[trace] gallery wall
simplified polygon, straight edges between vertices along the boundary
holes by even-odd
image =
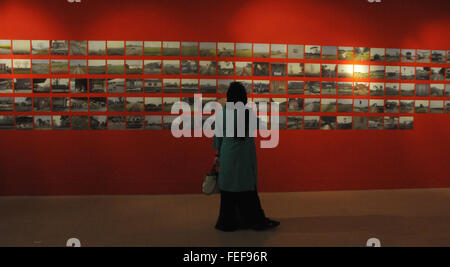
[[[21,40],[129,40],[217,42],[288,44],[440,50],[450,50],[450,5],[448,1],[390,0],[371,4],[363,0],[333,1],[329,0],[309,1],[153,1],[85,0],[81,3],[70,4],[61,0],[34,1],[30,0],[1,0],[0,4],[1,20],[0,39]],[[174,138],[168,130],[148,131],[144,130],[94,131],[38,131],[0,130],[0,195],[118,194],[177,193],[199,193],[202,176],[209,169],[214,153],[210,138]],[[259,189],[266,192],[291,191],[450,187],[450,167],[448,163],[450,156],[450,114],[414,113],[414,130],[385,130],[381,131],[363,130],[281,130],[279,147],[272,149],[258,149]],[[450,69],[449,63],[439,65]],[[450,101],[449,97],[442,97],[441,100]]]

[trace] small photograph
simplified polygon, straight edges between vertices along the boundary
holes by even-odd
[[[388,96],[398,96],[400,92],[400,84],[398,83],[386,83],[385,88],[385,95]]]
[[[334,99],[323,98],[321,101],[321,112],[327,112],[325,113],[332,112],[337,112],[337,101],[338,100]]]
[[[89,100],[89,110],[92,112],[106,112],[107,110],[107,102],[106,97],[91,97]]]
[[[433,50],[431,55],[432,59],[432,63],[444,63],[446,62],[445,58],[446,59],[445,51],[441,50]]]
[[[414,96],[415,92],[415,84],[413,83],[401,83],[401,96]]]
[[[11,97],[0,97],[0,112],[10,112],[14,111],[14,107],[13,98]]]
[[[218,75],[233,76],[234,74],[234,62],[228,61],[219,61],[218,64]]]
[[[302,81],[288,81],[288,94],[293,95],[303,95],[304,87],[304,82]]]
[[[109,131],[110,130],[125,130],[125,116],[108,116],[108,123],[107,123]]]
[[[45,78],[43,79],[33,79],[33,92],[36,93],[50,93],[51,83],[50,84],[50,79],[45,79]]]
[[[304,54],[305,46],[303,45],[288,45],[288,58],[291,59],[304,59]]]
[[[339,60],[353,60],[354,58],[354,48],[352,47],[338,47],[338,50]]]
[[[445,87],[445,97],[450,97],[450,84],[446,84]],[[15,89],[16,91],[16,86]]]
[[[343,95],[353,95],[353,82],[338,82],[338,94],[342,96]]]
[[[74,75],[78,75],[87,74],[88,72],[87,61],[85,60],[70,60],[70,73]]]
[[[252,80],[236,80],[236,82],[238,82],[242,83],[246,90],[247,94],[252,94]]]
[[[335,82],[322,82],[322,86],[321,91],[322,95],[337,95],[337,83]]]
[[[11,40],[0,40],[0,55],[11,55]]]
[[[429,84],[418,84],[420,83],[416,84],[416,96],[421,97],[428,97],[429,95],[430,87],[429,89]]]
[[[175,103],[180,101],[181,100],[177,97],[164,97],[163,100],[163,111],[166,112],[171,112],[172,107]]]
[[[286,76],[287,68],[287,64],[285,63],[271,63],[271,76],[279,77],[283,77]]]
[[[10,59],[0,59],[0,74],[11,74],[12,72],[12,60]]]
[[[31,60],[27,59],[14,59],[13,62],[13,66],[14,74],[30,74],[31,72]]]
[[[127,112],[143,112],[144,110],[144,99],[141,97],[127,97],[126,100],[126,108]]]
[[[354,85],[354,95],[357,96],[368,96],[369,94],[369,83],[367,82],[355,82]]]
[[[337,117],[335,116],[322,116],[321,119],[321,130],[335,130],[337,125]]]
[[[287,112],[287,102],[285,98],[271,98],[271,102],[273,102],[278,103],[279,111],[280,112]],[[273,113],[273,110],[272,111]]]
[[[267,62],[254,62],[253,69],[253,75],[256,76],[269,76],[269,63]],[[240,63],[241,62],[236,62],[236,75],[238,75],[238,63]],[[251,62],[248,62],[248,66],[250,67],[250,71],[249,72],[247,71],[246,73],[250,73],[249,76],[251,73]]]
[[[72,97],[71,100],[71,111],[74,112],[88,112],[89,105],[88,98],[86,97]]]
[[[337,76],[337,64],[321,64],[321,73],[322,77],[329,78],[336,78]]]
[[[445,77],[445,68],[437,67],[432,67],[431,70],[431,80],[438,81],[444,81]]]
[[[35,55],[49,55],[50,48],[50,44],[49,40],[32,40],[32,54]]]
[[[402,49],[401,52],[401,62],[415,62],[416,54],[415,49]]]
[[[303,129],[303,117],[301,116],[288,116],[287,119],[287,129],[299,130]]]
[[[72,116],[72,122],[71,127],[72,125],[72,130],[89,130],[89,117],[87,116]]]
[[[321,102],[319,98],[308,98],[304,100],[304,112],[320,112]]]
[[[431,84],[430,87],[430,93],[431,97],[444,97],[444,84]]]
[[[69,92],[70,84],[69,79],[65,78],[56,78],[51,80],[52,93],[67,93]]]
[[[32,116],[16,116],[16,129],[19,130],[33,130],[34,120]],[[1,115],[0,118],[0,129],[2,129],[1,120]]]
[[[126,55],[129,56],[142,56],[143,54],[143,41],[126,41]]]
[[[215,61],[200,61],[199,64],[199,69],[200,75],[216,75],[217,62]]]
[[[111,112],[121,112],[125,111],[125,98],[123,97],[108,97],[108,111]]]
[[[353,119],[353,129],[358,130],[367,130],[368,128],[368,117],[356,116]]]
[[[72,93],[87,93],[88,87],[88,80],[86,79],[70,79],[70,89]]]
[[[160,75],[162,72],[162,65],[161,60],[144,60],[144,74],[149,75]]]
[[[369,112],[369,100],[365,99],[354,99],[354,112],[361,112],[365,113]]]
[[[380,99],[370,99],[370,112],[373,113],[384,113],[384,107],[385,105],[384,100]]]
[[[201,57],[216,57],[216,43],[214,42],[200,42],[199,49],[199,53]]]
[[[320,77],[321,67],[321,65],[320,64],[310,63],[306,63],[305,66],[305,76],[308,77]]]
[[[305,89],[304,91],[305,95],[320,95],[320,85],[321,85],[319,81],[305,81]]]
[[[70,41],[70,55],[84,56],[87,55],[88,42],[84,40],[79,41],[75,40],[71,40],[73,41]]]
[[[399,129],[404,130],[412,130],[414,127],[414,117],[410,116],[411,117],[407,117],[403,116],[404,117],[400,117],[399,122]]]
[[[181,56],[192,56],[190,57],[198,56],[198,48],[199,50],[198,42],[181,42]]]
[[[417,50],[417,55],[416,62],[419,63],[430,63],[431,61],[431,51],[429,50],[419,50],[421,49]]]
[[[230,85],[234,80],[220,79],[218,81],[218,93],[222,94],[226,94]],[[269,88],[269,85],[267,85],[267,88]],[[267,83],[269,82],[268,80]]]
[[[383,48],[372,48],[370,49],[371,61],[375,61],[380,62],[384,61],[385,57],[385,49]]]
[[[383,124],[384,120],[384,118],[382,117],[369,117],[368,128],[368,129],[373,130],[383,130],[384,126]]]
[[[108,82],[108,93],[124,93],[125,91],[125,79],[121,78],[117,78],[115,79],[108,79],[107,84]]]
[[[162,116],[145,116],[145,129],[148,130],[162,130]]]
[[[339,64],[338,69],[338,77],[341,78],[353,78],[353,65],[349,64]]]
[[[181,84],[181,89],[182,93],[197,93],[199,90],[199,83],[197,79],[182,79]]]
[[[144,44],[144,55],[147,56],[161,56],[162,50],[162,42],[158,41],[145,41]],[[176,44],[174,45],[175,49],[177,47]],[[175,53],[177,56],[179,55]]]
[[[145,79],[144,82],[144,92],[147,93],[158,93],[162,92],[162,79]]]
[[[370,78],[373,79],[384,79],[385,77],[385,66],[379,65],[370,65]]]
[[[164,116],[163,119],[163,129],[166,130],[171,130],[171,126],[173,122],[178,116]]]
[[[90,116],[90,129],[93,130],[106,130],[107,128],[107,116]]]
[[[400,105],[399,100],[386,100],[385,105],[385,113],[399,113],[399,107]]]
[[[320,125],[320,116],[305,116],[304,119],[304,129],[307,130],[315,130],[319,129]]]
[[[416,80],[430,80],[430,76],[431,68],[429,67],[416,67]]]
[[[319,45],[305,45],[305,59],[320,59],[321,51],[321,46]]]
[[[144,128],[144,116],[127,116],[126,120],[126,128],[132,130],[139,130]]]
[[[387,48],[386,51],[386,58],[385,58],[387,62],[400,62],[400,55],[401,57],[400,49],[392,48]]]
[[[400,100],[400,113],[414,113],[414,108],[415,104],[414,100]]]
[[[124,60],[107,60],[107,73],[111,75],[123,75],[125,70],[125,64]]]
[[[107,41],[107,54],[110,56],[123,56],[125,53],[125,42],[123,41]]]
[[[51,73],[54,74],[68,74],[69,70],[69,67],[68,60],[58,60],[52,59],[51,62]]]
[[[32,93],[32,80],[30,79],[14,79],[14,91],[17,93]],[[4,81],[3,87],[4,85],[7,89],[8,87],[7,82]]]
[[[364,47],[355,47],[355,61],[369,61],[370,57],[370,48]]]
[[[33,59],[32,62],[32,70],[33,74],[49,74],[50,68],[50,63],[48,59],[41,60]]]
[[[37,112],[50,112],[51,110],[51,99],[48,97],[34,97],[33,100],[33,110]]]
[[[51,130],[52,128],[52,121],[51,116],[35,116],[34,119],[34,129],[39,130]]]
[[[404,80],[415,80],[415,69],[414,67],[410,67],[402,66],[401,69],[401,79]]]
[[[104,60],[89,60],[88,65],[89,74],[93,74],[104,75],[106,74],[106,61]]]
[[[252,57],[252,44],[250,43],[236,43],[236,57]]]
[[[373,96],[384,96],[384,83],[370,83],[370,95]]]
[[[400,78],[400,66],[386,66],[386,79],[397,80],[401,79]]]
[[[160,97],[145,97],[145,107],[145,111],[148,112],[162,112],[162,98]]]
[[[68,112],[70,109],[70,99],[67,97],[53,97],[52,100],[52,111],[55,112]]]
[[[352,118],[351,116],[338,116],[337,119],[337,129],[342,130],[351,130],[353,125]]]
[[[416,100],[415,103],[415,113],[428,113],[429,103],[429,101],[427,100]]]
[[[450,113],[450,101],[445,101],[444,105],[445,103],[444,110],[445,108],[445,113]]]
[[[125,66],[126,72],[126,74],[131,75],[142,75],[143,73],[143,61],[141,60],[126,60]],[[178,71],[179,73],[179,69],[178,67]],[[179,60],[178,63],[179,65]]]
[[[282,80],[272,80],[271,83],[271,94],[286,94],[287,88],[287,86],[286,81]]]
[[[12,42],[13,54],[16,55],[29,55],[30,53],[31,47],[30,40],[13,40]]]
[[[287,45],[283,44],[271,44],[271,58],[286,58],[287,54]]]
[[[176,75],[180,74],[180,61],[178,60],[163,60],[163,74],[168,75]]]
[[[165,79],[163,80],[164,88],[164,93],[180,93],[180,79]]]
[[[15,97],[15,103],[14,107],[16,112],[31,112],[32,110],[32,98],[30,97]]]
[[[293,77],[300,77],[304,76],[304,63],[289,63],[287,64],[288,68],[288,76]]]
[[[269,94],[270,90],[270,82],[267,80],[254,80],[253,83],[253,94]]]
[[[337,60],[337,54],[338,56],[337,47],[335,46],[323,46],[322,49],[322,59],[333,60]]]
[[[96,55],[106,55],[106,41],[89,41],[88,43],[89,53],[87,54],[95,56]]]
[[[50,41],[51,53],[53,55],[68,55],[69,51],[69,41],[65,40],[52,40]]]
[[[92,93],[105,93],[106,91],[106,80],[104,79],[89,79],[89,92]]]
[[[395,116],[388,116],[384,117],[384,129],[389,130],[395,130],[399,129],[399,117]]]
[[[258,58],[269,58],[270,52],[270,45],[268,44],[254,44],[253,47],[253,57]]]
[[[200,93],[204,93],[215,94],[217,90],[217,86],[216,81],[215,79],[200,79]]]
[[[430,103],[430,113],[443,113],[444,101],[431,100]]]
[[[14,129],[14,116],[0,116],[0,130],[10,130]],[[1,107],[1,103],[0,101],[0,105]],[[1,102],[1,97],[0,100]]]
[[[143,91],[144,83],[142,79],[126,79],[126,93],[142,93]]]
[[[195,60],[182,60],[181,63],[181,73],[184,75],[195,75],[199,74],[199,62]]]
[[[287,103],[288,107],[287,111],[290,112],[302,112],[304,107],[304,99],[296,98],[289,98]]]
[[[354,78],[357,79],[365,79],[369,78],[369,65],[354,65]]]
[[[234,57],[235,48],[235,44],[233,43],[227,43],[219,42],[218,45],[218,57]]]

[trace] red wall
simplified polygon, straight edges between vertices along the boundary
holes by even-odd
[[[83,4],[69,4],[63,0],[0,0],[0,39],[40,39],[206,41],[285,43],[450,50],[450,1],[385,0],[380,4],[370,4],[363,0],[253,1],[237,0],[218,1],[212,0],[161,1],[145,0],[83,0]],[[66,132],[48,131],[0,131],[0,195],[72,194],[199,193],[201,180],[214,156],[210,139],[174,139],[169,131],[70,131]],[[415,115],[415,130],[409,131],[281,131],[279,148],[258,150],[260,191],[287,191],[440,187],[450,187],[450,117],[447,113]]]

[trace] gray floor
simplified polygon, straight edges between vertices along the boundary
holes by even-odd
[[[264,232],[242,231],[227,233],[216,231],[213,227],[218,214],[219,200],[217,196],[187,195],[122,196],[21,197],[0,197],[0,246],[65,246],[67,240],[73,237],[78,238],[83,246],[364,246],[369,238],[374,237],[380,239],[382,246],[450,246],[450,189],[393,190],[320,192],[296,193],[273,193],[261,194],[262,203],[267,215],[281,221],[281,227],[275,231]]]

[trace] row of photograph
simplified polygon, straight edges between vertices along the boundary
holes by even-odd
[[[101,41],[93,40],[89,41],[83,40],[0,40],[0,55],[50,55],[63,56],[67,55],[78,56],[101,56],[105,55],[112,56],[157,56],[214,57],[269,58],[310,59],[339,60],[372,61],[401,62],[437,63],[450,63],[449,51],[443,50],[413,49],[356,47],[342,46],[303,45],[289,44],[238,43],[226,42],[197,42],[161,41]]]
[[[32,59],[0,59],[0,74],[51,74],[60,75],[64,74],[79,75],[191,75],[218,76],[260,76],[283,77],[309,77],[365,79],[412,80],[450,81],[450,68],[439,67],[413,66],[358,65],[352,64],[331,64],[309,63],[255,62],[240,61],[236,62],[230,61],[174,60],[102,60]]]
[[[107,130],[123,130],[127,129],[136,130],[140,129],[155,130],[170,130],[172,123],[178,116],[106,116],[102,115],[96,116],[69,116],[65,115],[43,116],[35,116],[25,115],[23,116],[0,116],[0,130],[30,130],[34,129],[39,130]],[[278,119],[278,129],[284,130],[287,129],[309,129],[334,130],[338,129],[345,130],[364,130],[368,129],[381,130],[386,129],[393,130],[397,129],[410,130],[414,129],[414,117],[410,116],[361,117],[361,116],[353,117],[349,116],[280,116]],[[201,129],[201,125],[196,125],[192,116],[190,125],[181,125],[184,127],[192,129]],[[267,123],[269,130],[271,127],[269,118]],[[207,117],[203,116],[202,120],[204,124]]]
[[[88,97],[0,97],[0,112],[82,112],[171,112],[172,108],[176,102],[182,101],[188,104],[191,112],[194,112],[194,97]],[[349,112],[372,113],[450,113],[450,101],[430,100],[358,99],[311,98],[252,98],[258,111],[270,112],[270,102],[275,102],[279,104],[279,112],[320,112],[324,113]],[[213,98],[202,98],[202,110],[208,102],[217,101],[223,105],[226,99],[224,98],[218,100]],[[261,103],[267,104],[266,110],[262,109]]]
[[[450,97],[450,83],[416,83],[352,82],[320,81],[280,80],[242,80],[220,79],[126,79],[122,78],[104,79],[50,78],[29,79],[25,78],[17,79],[8,78],[0,80],[0,95],[16,93],[20,94],[43,93],[106,94],[104,93],[119,94],[129,93],[131,94],[148,93],[189,94],[194,93],[217,94],[226,94],[230,83],[234,81],[242,82],[248,94],[297,95],[308,95],[371,96]]]

